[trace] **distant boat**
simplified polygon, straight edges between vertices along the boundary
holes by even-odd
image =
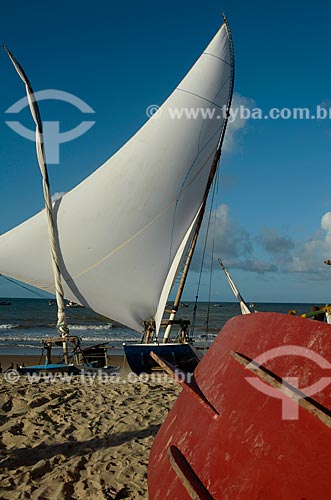
[[[11,302],[5,301],[1,301],[0,304],[0,306],[7,306],[11,305]]]
[[[75,308],[82,307],[81,305],[75,302],[71,301],[69,301],[66,305],[67,308]]]

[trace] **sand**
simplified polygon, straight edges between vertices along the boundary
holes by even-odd
[[[148,456],[154,437],[180,392],[180,387],[163,373],[155,374],[147,381],[140,381],[131,373],[124,373],[119,377],[96,379],[76,377],[42,379],[38,380],[24,377],[8,382],[4,374],[0,376],[0,498],[14,500],[27,499],[52,500],[69,499],[95,500],[104,499],[147,499],[147,476]]]

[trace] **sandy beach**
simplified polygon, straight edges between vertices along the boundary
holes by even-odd
[[[148,380],[140,381],[131,373],[123,371],[120,377],[92,379],[79,377],[40,379],[21,377],[16,380],[6,380],[6,374],[0,375],[0,498],[13,500],[30,499],[85,499],[147,499],[147,471],[149,451],[154,437],[180,392],[180,387],[163,373],[155,374]]]

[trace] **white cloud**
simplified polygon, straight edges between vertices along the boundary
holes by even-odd
[[[212,211],[211,218],[211,223],[209,232],[208,243],[206,250],[204,266],[210,267],[210,261],[212,250],[212,242],[213,236],[215,241],[214,252],[214,258],[219,257],[223,259],[230,259],[237,262],[242,258],[246,258],[251,255],[253,249],[249,233],[241,226],[235,223],[231,218],[229,212],[229,208],[227,204],[222,204]],[[206,235],[206,222],[201,231],[198,247],[195,253],[195,257],[192,266],[194,270],[200,269]]]
[[[321,221],[321,225],[322,229],[326,231],[325,241],[331,242],[331,212],[326,212],[322,217]]]
[[[326,268],[324,261],[331,258],[331,212],[326,212],[321,218],[320,227],[311,238],[299,242],[291,235],[282,235],[274,228],[262,228],[257,236],[250,234],[245,228],[234,221],[231,216],[229,206],[222,204],[212,211],[208,243],[206,249],[204,263],[204,270],[210,269],[212,249],[212,241],[214,237],[214,260],[220,257],[228,268],[234,268],[261,274],[270,273],[304,275],[309,274],[309,280],[331,280],[331,270]],[[192,266],[192,270],[200,271],[206,232],[206,225],[204,223]]]
[[[246,114],[241,110],[251,110],[256,105],[254,100],[243,96],[238,93],[234,93],[233,95],[230,118],[228,123],[223,147],[223,152],[232,152],[234,148],[235,142],[239,132],[243,132],[248,122],[248,118]]]
[[[214,219],[216,226],[215,242],[216,241],[215,251],[224,257],[240,257],[244,255],[248,255],[252,253],[252,245],[249,233],[242,227],[233,222],[229,214],[229,208],[226,204],[222,204],[214,210],[212,216],[212,220]]]
[[[323,261],[331,258],[331,212],[326,212],[321,219],[321,230],[317,231],[314,236],[304,243],[298,253],[293,257],[291,262],[288,267],[289,271],[305,273],[311,273],[320,278],[326,279],[330,279],[330,275],[326,274],[326,269]]]

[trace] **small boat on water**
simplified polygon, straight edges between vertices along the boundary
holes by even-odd
[[[75,308],[82,307],[81,305],[73,301],[68,301],[68,303],[66,305],[67,308]]]
[[[0,306],[7,306],[11,305],[11,302],[5,301],[1,301],[0,304]]]
[[[183,390],[156,436],[150,453],[148,473],[149,500],[188,500],[192,499],[225,500],[324,500],[330,497],[331,433],[331,397],[329,372],[331,367],[331,325],[291,315],[259,312],[235,317],[228,321],[195,370],[192,379],[177,371],[174,376],[181,381]]]

